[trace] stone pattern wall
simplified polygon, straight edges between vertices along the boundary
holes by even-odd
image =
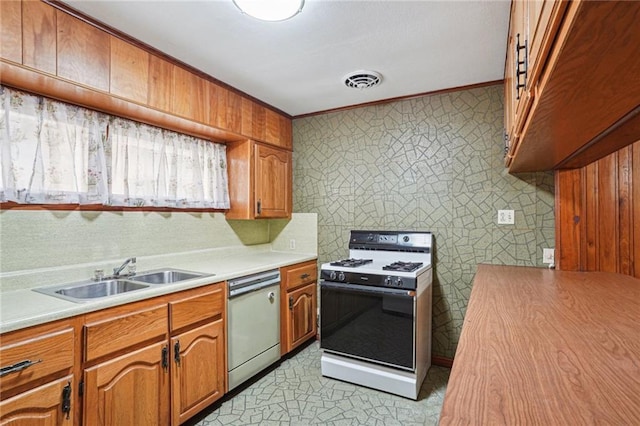
[[[423,230],[433,232],[435,241],[434,266],[434,320],[433,339],[434,355],[453,358],[459,337],[477,263],[542,266],[542,247],[554,248],[554,182],[552,173],[536,173],[514,176],[507,173],[503,161],[503,89],[501,84],[428,96],[297,119],[293,121],[294,139],[294,212],[318,213],[318,254],[320,263],[347,257],[349,230],[355,229]],[[497,209],[515,209],[515,225],[497,225]]]

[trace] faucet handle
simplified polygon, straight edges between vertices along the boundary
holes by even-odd
[[[92,278],[96,281],[100,281],[104,279],[104,270],[102,269],[97,269],[95,270],[94,271],[94,278]]]
[[[137,258],[133,257],[127,267],[128,269],[128,274],[132,275],[136,273],[137,266],[136,263],[136,259]]]

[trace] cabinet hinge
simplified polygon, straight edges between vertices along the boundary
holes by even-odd
[[[84,381],[81,381],[78,385],[78,394],[81,398],[83,396],[84,392]]]

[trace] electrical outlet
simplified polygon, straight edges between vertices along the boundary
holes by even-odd
[[[515,223],[514,216],[514,210],[498,210],[498,224],[513,224]]]
[[[543,248],[543,263],[546,264],[555,264],[555,250],[551,248]]]
[[[296,242],[295,239],[290,239],[289,246],[290,250],[295,250],[296,246]]]

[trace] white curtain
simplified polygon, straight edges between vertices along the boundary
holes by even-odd
[[[106,203],[108,199],[103,141],[107,117],[100,113],[5,88],[0,86],[1,109],[0,114],[0,200],[21,203],[55,204],[59,203],[84,204]]]
[[[85,109],[0,86],[0,201],[46,204],[101,204],[105,205],[229,209],[226,146]]]
[[[229,207],[226,155],[226,146],[181,134],[118,118],[111,118],[109,128],[108,145],[111,151],[110,192],[110,202],[114,205],[137,206],[164,206],[182,208],[206,208],[225,209]]]

